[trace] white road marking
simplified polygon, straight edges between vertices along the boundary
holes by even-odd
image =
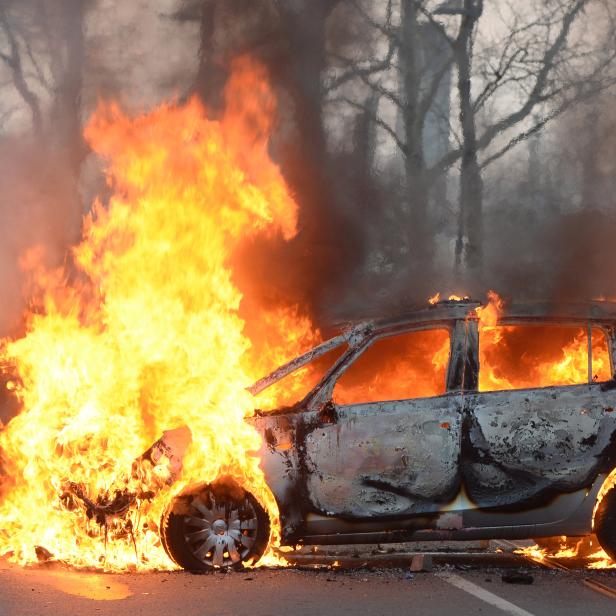
[[[498,596],[471,582],[453,573],[439,572],[435,575],[456,587],[505,612],[514,616],[534,616],[533,614]]]

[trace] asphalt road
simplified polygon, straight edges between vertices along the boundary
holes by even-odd
[[[532,571],[534,583],[526,586],[503,583],[500,570],[491,569],[465,571],[448,567],[436,569],[431,573],[410,574],[404,570],[352,571],[261,570],[213,575],[193,575],[183,572],[115,575],[83,573],[52,569],[23,569],[3,564],[0,568],[0,616],[52,615],[57,616],[105,615],[156,616],[180,614],[184,616],[257,616],[352,615],[427,614],[436,616],[503,614],[545,616],[613,615],[616,610],[616,599],[606,597],[588,588],[565,572]],[[616,571],[587,574],[616,588]]]

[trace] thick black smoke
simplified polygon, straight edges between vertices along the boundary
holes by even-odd
[[[345,0],[162,0],[158,3],[118,3],[118,12],[102,12],[100,2],[71,0],[55,10],[39,16],[40,1],[5,2],[10,24],[26,34],[42,70],[56,87],[54,96],[33,85],[45,118],[55,108],[65,128],[45,141],[23,137],[24,131],[7,132],[0,144],[0,175],[4,189],[0,199],[3,292],[0,307],[0,333],[18,331],[23,299],[19,255],[32,245],[43,243],[51,261],[60,262],[67,246],[75,240],[81,216],[101,186],[100,174],[75,134],[99,98],[113,97],[134,111],[175,95],[181,100],[196,92],[212,114],[219,111],[230,60],[248,52],[266,65],[279,102],[279,119],[271,148],[300,206],[300,233],[289,243],[281,240],[266,251],[258,241],[244,247],[240,285],[246,296],[259,295],[259,304],[295,303],[321,326],[399,311],[423,303],[436,291],[483,297],[489,287],[515,299],[582,299],[616,295],[610,269],[614,257],[611,238],[616,227],[611,205],[614,193],[614,118],[607,98],[594,101],[564,117],[539,137],[524,143],[484,173],[484,253],[480,269],[470,272],[455,268],[453,251],[457,229],[457,169],[451,169],[431,198],[427,232],[431,251],[409,240],[413,237],[411,213],[421,191],[404,185],[404,159],[373,121],[374,114],[387,109],[387,101],[371,92],[361,80],[350,81],[343,94],[363,103],[364,111],[331,102],[323,87],[340,57],[383,57],[383,43],[378,32]],[[51,72],[53,47],[47,48],[45,25],[50,33],[68,31],[61,56],[73,59]],[[28,62],[24,38],[20,48],[29,73],[37,71]]]
[[[424,303],[433,292],[467,294],[481,299],[491,287],[512,300],[585,300],[616,295],[610,264],[614,261],[616,220],[611,204],[616,187],[613,158],[614,113],[610,113],[610,96],[585,101],[484,171],[483,258],[479,268],[469,271],[454,264],[454,247],[458,224],[457,179],[459,170],[452,168],[440,182],[441,188],[430,195],[429,230],[432,251],[412,243],[413,188],[404,187],[403,157],[392,145],[378,160],[377,149],[384,139],[372,120],[377,109],[383,109],[383,99],[372,97],[365,84],[352,82],[346,90],[363,103],[364,111],[327,104],[321,84],[339,55],[365,57],[367,48],[382,56],[375,32],[344,2],[298,0],[278,3],[210,2],[207,25],[202,30],[212,41],[225,39],[225,48],[203,49],[214,54],[201,74],[200,89],[206,101],[216,100],[211,94],[223,81],[225,57],[239,51],[256,55],[268,68],[280,101],[280,120],[272,149],[300,205],[300,233],[296,239],[265,253],[260,245],[247,248],[256,286],[246,292],[265,293],[272,303],[295,301],[321,326],[401,311]],[[262,280],[270,281],[263,292]],[[450,96],[456,96],[454,81]]]

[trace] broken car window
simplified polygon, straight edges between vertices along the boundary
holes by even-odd
[[[445,394],[445,377],[450,348],[450,336],[448,331],[443,329],[434,329],[414,332],[382,338],[375,341],[365,350],[340,378],[334,388],[334,401],[341,405],[433,396]]]
[[[348,348],[345,343],[329,351],[320,357],[313,360],[304,366],[292,372],[254,396],[255,408],[265,412],[292,406],[300,401],[313,389]]]
[[[581,384],[588,382],[588,340],[586,327],[542,325],[480,327],[479,342],[480,358],[479,391],[503,390]],[[592,380],[605,381],[610,379],[611,372],[607,341],[604,332],[598,328],[592,328]]]

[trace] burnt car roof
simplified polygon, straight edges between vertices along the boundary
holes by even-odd
[[[566,320],[577,321],[590,320],[600,322],[616,322],[616,301],[595,300],[583,302],[564,302],[542,301],[523,303],[505,303],[500,316],[500,320],[515,319],[520,319],[556,321]],[[427,322],[453,320],[466,317],[475,309],[486,305],[487,303],[471,299],[449,300],[440,301],[432,305],[419,307],[402,313],[396,316],[376,319],[365,319],[361,321],[338,324],[339,329],[345,329],[357,326],[362,323],[370,323],[375,330],[392,326],[406,324],[412,325]]]
[[[399,327],[446,324],[454,320],[472,317],[474,309],[487,305],[481,301],[470,299],[461,300],[443,300],[431,305],[408,311],[397,316],[338,324],[337,329],[342,332],[282,365],[247,388],[250,393],[256,395],[283,377],[342,344],[347,343],[352,346],[366,337],[388,330],[393,332]],[[595,300],[584,302],[558,302],[506,303],[499,316],[499,323],[532,323],[539,320],[543,323],[552,322],[560,324],[590,322],[605,326],[616,324],[616,302],[604,300]]]
[[[537,302],[525,304],[512,304],[504,307],[502,318],[521,318],[549,320],[588,320],[607,323],[616,321],[616,302],[599,300],[580,302]]]

